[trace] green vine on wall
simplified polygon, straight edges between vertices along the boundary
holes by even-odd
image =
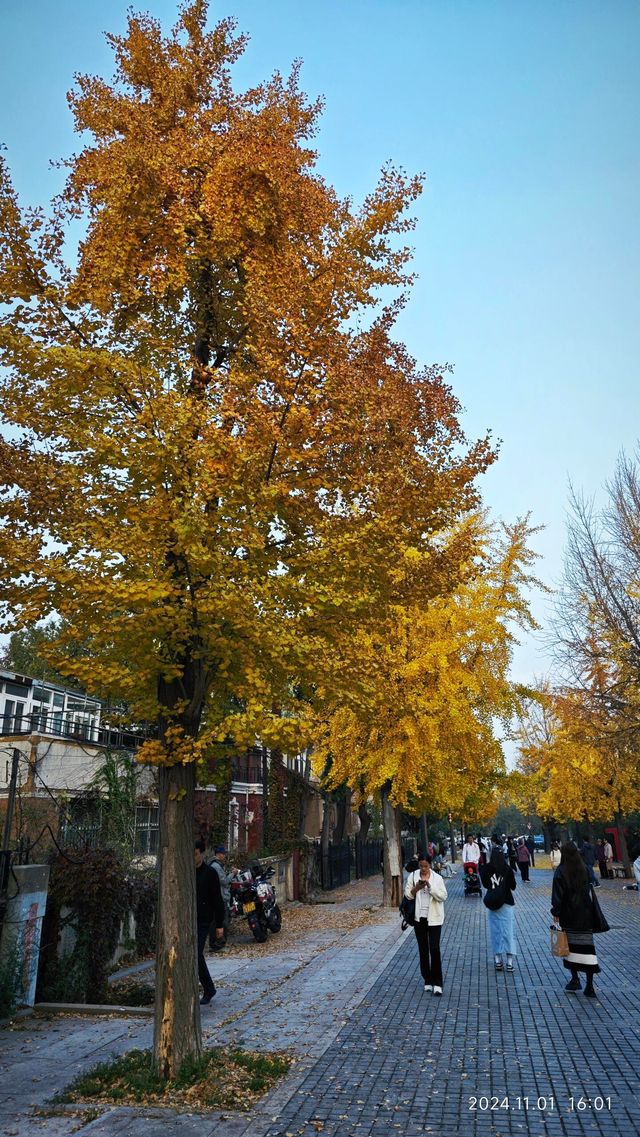
[[[133,911],[136,921],[136,950],[141,955],[153,950],[155,942],[155,916],[157,904],[157,884],[151,876],[128,877],[124,864],[111,849],[91,849],[79,857],[76,849],[71,856],[60,855],[53,861],[47,907],[45,944],[39,978],[39,999],[102,1003],[106,1000],[109,965],[117,946],[123,920]],[[74,947],[61,959],[58,955],[59,936],[65,925],[71,925],[75,935]]]
[[[270,851],[287,851],[300,843],[300,822],[304,795],[306,791],[305,780],[298,772],[287,769],[281,762],[271,760],[269,771],[268,787],[269,829],[267,841]]]

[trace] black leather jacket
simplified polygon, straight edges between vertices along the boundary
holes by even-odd
[[[588,880],[577,891],[568,884],[562,864],[555,871],[553,879],[552,890],[551,912],[558,919],[563,930],[569,930],[577,932],[588,932],[593,931],[593,905],[591,895],[591,886]]]

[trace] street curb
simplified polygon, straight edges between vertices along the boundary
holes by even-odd
[[[154,1007],[134,1007],[119,1005],[102,1005],[46,1002],[35,1003],[31,1013],[57,1014],[56,1013],[97,1016],[102,1015],[116,1015],[120,1017],[154,1017]]]

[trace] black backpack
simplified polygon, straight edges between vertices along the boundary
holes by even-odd
[[[415,922],[415,899],[410,899],[404,896],[399,907],[399,911],[402,921],[402,926],[401,930],[404,931],[409,926],[414,926]]]

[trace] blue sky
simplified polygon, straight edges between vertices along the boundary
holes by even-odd
[[[560,579],[568,480],[589,496],[599,494],[621,451],[635,452],[639,430],[638,359],[640,355],[639,271],[640,99],[637,47],[640,36],[640,6],[633,0],[336,0],[303,4],[280,0],[231,0],[210,5],[211,20],[232,14],[252,40],[235,73],[241,87],[303,59],[302,86],[311,96],[324,95],[326,106],[317,143],[320,169],[342,194],[363,198],[386,160],[428,176],[413,239],[418,280],[398,331],[419,361],[455,364],[453,386],[465,409],[462,422],[472,438],[489,428],[502,443],[500,460],[484,479],[484,499],[496,516],[510,520],[531,511],[533,523],[546,527],[536,539],[539,575],[551,586]],[[78,148],[64,96],[76,71],[111,75],[111,54],[100,33],[123,31],[127,6],[123,1],[23,0],[0,10],[0,130],[18,190],[28,203],[44,201],[60,186],[62,174],[47,163]],[[514,675],[525,682],[548,669],[543,637],[527,638],[516,654]],[[170,27],[177,7],[165,0],[141,4]],[[548,601],[534,599],[535,614],[546,624]]]

